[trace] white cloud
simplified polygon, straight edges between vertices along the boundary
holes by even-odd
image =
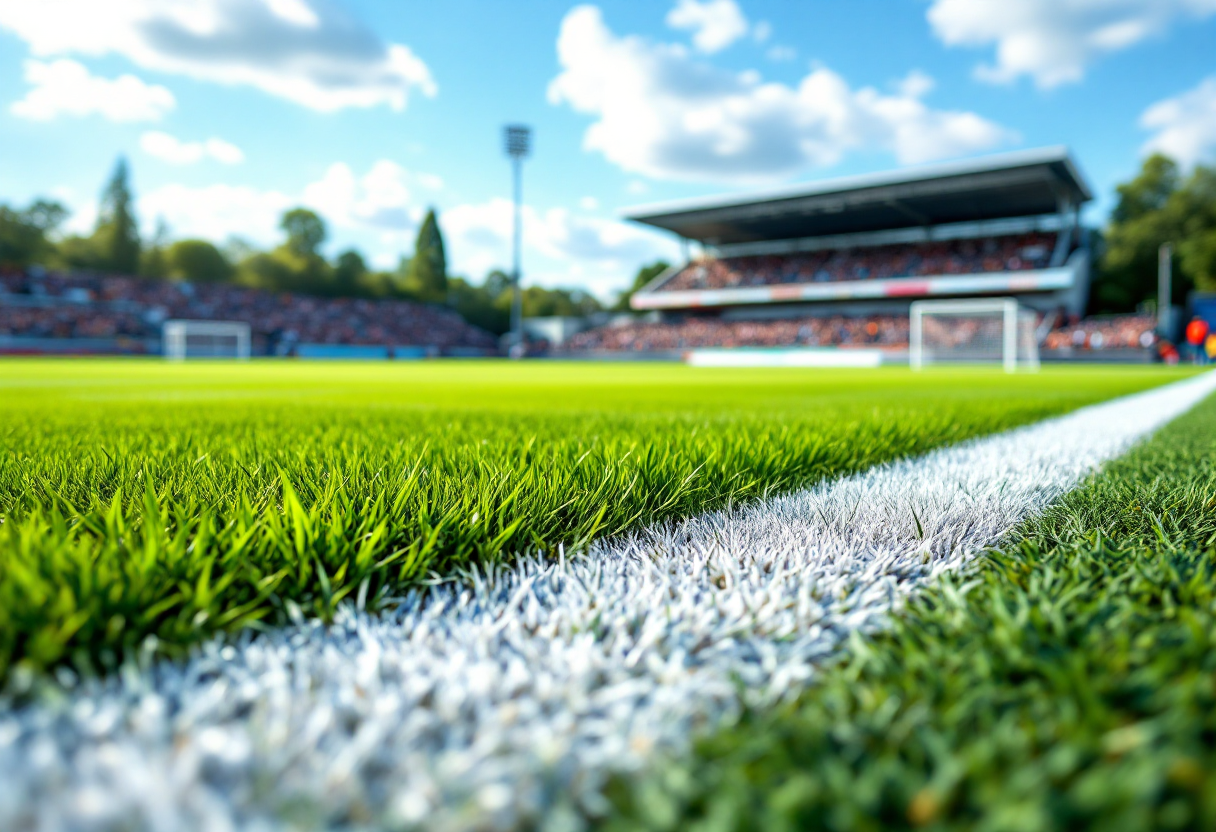
[[[177,104],[171,92],[163,86],[150,85],[130,74],[111,79],[94,76],[81,64],[73,60],[61,59],[50,62],[27,60],[24,64],[24,80],[31,85],[24,97],[10,105],[10,111],[18,117],[39,121],[51,120],[62,115],[80,117],[96,114],[114,122],[157,121]]]
[[[792,47],[781,45],[774,45],[767,50],[765,54],[768,59],[776,62],[791,61],[797,57],[797,50]]]
[[[330,0],[49,0],[0,0],[0,26],[26,41],[34,55],[122,55],[141,67],[233,86],[250,86],[321,112],[384,105],[401,110],[413,89],[432,97],[437,89],[426,64],[402,44],[388,44]]]
[[[434,174],[424,173],[417,173],[415,176],[418,183],[423,188],[434,191],[438,191],[444,189],[444,180],[439,176]]]
[[[734,0],[678,0],[677,5],[667,14],[666,23],[673,28],[693,31],[692,40],[695,47],[704,53],[713,53],[724,49],[747,34],[749,30],[748,22]]]
[[[1141,116],[1140,123],[1142,127],[1156,131],[1143,148],[1144,153],[1162,152],[1187,167],[1196,163],[1216,161],[1216,75],[1202,81],[1198,86],[1179,95],[1153,104]]]
[[[245,160],[244,154],[237,146],[215,137],[202,141],[183,141],[170,134],[160,131],[147,131],[140,137],[140,147],[147,154],[171,164],[182,165],[194,164],[207,157],[225,164],[238,164]]]
[[[585,196],[579,199],[580,208],[585,211],[593,212],[598,210],[599,206],[599,200],[593,196]]]
[[[787,177],[809,167],[832,165],[852,150],[887,150],[903,164],[949,157],[989,148],[1012,140],[1011,132],[973,113],[930,109],[921,99],[925,86],[925,76],[892,95],[869,88],[852,89],[843,78],[825,67],[815,68],[794,87],[763,81],[757,72],[732,73],[696,60],[681,45],[655,44],[636,36],[618,37],[605,26],[599,8],[583,5],[566,14],[557,43],[562,72],[549,84],[549,100],[597,117],[584,136],[584,148],[600,152],[625,170],[663,179],[751,182]]]
[[[262,246],[276,245],[282,236],[278,226],[282,213],[299,202],[276,190],[264,191],[241,185],[214,184],[202,187],[192,187],[175,183],[150,191],[138,200],[138,213],[149,232],[160,218],[167,222],[175,238],[201,238],[220,243],[234,234]]]
[[[1081,80],[1087,66],[1102,55],[1118,51],[1163,32],[1178,19],[1199,19],[1216,13],[1216,0],[935,0],[926,14],[936,36],[949,46],[996,47],[995,63],[978,65],[976,75],[983,80],[1008,84],[1023,75],[1030,76],[1041,89]]]
[[[920,98],[932,91],[935,86],[935,80],[920,70],[912,70],[903,78],[898,80],[895,87],[900,95],[909,98]]]
[[[653,232],[620,222],[576,215],[563,208],[540,211],[531,206],[523,206],[523,225],[525,281],[556,285],[579,285],[602,294],[622,287],[641,263],[663,257],[672,258],[678,253],[674,242]],[[454,270],[478,279],[493,268],[504,268],[509,264],[513,206],[509,200],[500,198],[477,204],[461,205],[444,211],[440,218]]]
[[[150,232],[160,217],[169,224],[175,237],[199,237],[220,243],[234,234],[268,248],[281,242],[282,234],[278,226],[283,211],[302,204],[318,212],[334,231],[376,242],[381,248],[370,253],[379,262],[395,257],[410,244],[426,205],[412,200],[413,183],[435,185],[437,177],[411,172],[391,160],[378,160],[363,175],[356,175],[347,163],[333,163],[319,179],[305,185],[299,192],[261,190],[245,185],[216,184],[199,188],[173,183],[150,191],[138,200],[139,215]]]
[[[762,43],[768,40],[772,33],[772,25],[767,21],[762,20],[756,23],[752,30],[754,40],[758,43]]]
[[[303,192],[303,203],[316,210],[339,227],[373,229],[391,234],[407,235],[421,218],[424,209],[412,201],[411,183],[424,179],[432,184],[430,176],[413,174],[392,160],[379,160],[360,178],[344,163],[332,164],[321,179],[306,186]]]

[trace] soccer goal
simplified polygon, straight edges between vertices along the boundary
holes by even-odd
[[[1001,363],[1006,372],[1014,372],[1020,367],[1034,371],[1040,366],[1034,313],[1022,307],[1012,298],[981,299],[913,302],[911,306],[909,352],[910,365],[914,370],[935,362]]]
[[[232,321],[188,320],[169,320],[164,323],[162,331],[164,356],[171,360],[183,360],[189,358],[226,358],[249,359],[251,351],[251,328],[248,323]]]

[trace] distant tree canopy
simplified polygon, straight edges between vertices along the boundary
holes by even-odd
[[[19,268],[46,259],[55,249],[49,237],[67,217],[67,210],[59,203],[43,200],[36,200],[23,210],[17,210],[0,204],[0,267]]]
[[[631,297],[671,266],[666,261],[658,260],[653,263],[640,267],[631,286],[619,296],[613,308],[618,311],[629,311]]]
[[[165,258],[169,277],[194,282],[226,282],[232,278],[234,271],[233,267],[215,245],[205,240],[189,239],[175,242],[168,248]]]
[[[338,256],[335,265],[335,275],[338,285],[344,288],[356,288],[369,270],[363,257],[358,251],[351,249],[345,251]]]
[[[414,257],[410,260],[406,283],[406,290],[422,299],[434,302],[444,302],[447,298],[448,282],[446,256],[443,238],[433,209],[429,209],[417,234]]]
[[[509,331],[513,286],[510,276],[500,270],[492,270],[480,286],[473,285],[461,278],[453,278],[450,282],[453,307],[469,322],[500,336]],[[521,306],[524,317],[572,316],[579,317],[602,311],[603,307],[595,297],[579,290],[551,289],[530,285],[522,290]]]
[[[1184,178],[1175,162],[1159,153],[1146,158],[1137,177],[1117,187],[1118,200],[1104,234],[1104,250],[1098,260],[1091,307],[1097,312],[1127,312],[1146,301],[1157,299],[1158,248],[1164,243],[1173,243],[1175,255],[1173,266],[1173,303],[1182,303],[1191,289],[1216,290],[1216,168],[1200,165]]]
[[[280,227],[287,235],[285,247],[289,253],[298,257],[307,258],[318,256],[318,250],[328,236],[324,221],[312,210],[298,207],[287,211],[281,218]]]
[[[120,157],[112,175],[103,192],[97,225],[93,237],[98,267],[103,270],[124,274],[135,274],[139,271],[141,245],[136,218],[133,211],[128,169],[125,158]]]
[[[57,234],[68,213],[60,204],[40,199],[23,209],[0,205],[0,267],[24,268],[34,264],[193,282],[227,282],[274,291],[286,291],[324,296],[398,298],[449,306],[474,324],[500,335],[509,329],[513,282],[502,270],[491,271],[480,285],[448,274],[447,251],[436,212],[429,209],[418,230],[414,250],[403,255],[396,271],[374,271],[356,249],[343,250],[331,263],[321,251],[329,235],[324,219],[310,208],[294,207],[281,216],[282,244],[266,252],[239,238],[231,238],[222,249],[203,239],[170,240],[169,228],[159,221],[156,233],[146,244],[139,236],[128,164],[120,157],[103,191],[97,224],[89,237]],[[603,309],[597,300],[587,292],[529,286],[523,292],[522,303],[524,316],[581,316]],[[647,269],[662,269],[666,264],[655,264],[640,271],[635,284],[641,286]]]

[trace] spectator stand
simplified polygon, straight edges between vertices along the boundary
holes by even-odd
[[[251,326],[253,355],[346,358],[494,355],[497,351],[494,336],[468,324],[452,310],[404,301],[312,297],[266,291],[226,284],[202,284],[101,275],[65,275],[34,270],[0,275],[0,351],[30,353],[158,353],[162,324],[168,319],[182,319],[245,322]]]
[[[1088,298],[1089,262],[1087,238],[1079,224],[1079,208],[1093,197],[1066,148],[1047,148],[979,159],[799,185],[746,197],[695,199],[627,211],[631,220],[675,233],[688,248],[699,248],[703,255],[663,274],[631,298],[633,309],[676,313],[697,310],[737,314],[748,309],[783,307],[791,316],[818,315],[818,307],[836,306],[821,313],[857,315],[905,314],[912,299],[932,297],[1012,296],[1022,305],[1044,313],[1063,307],[1071,314],[1082,315]]]

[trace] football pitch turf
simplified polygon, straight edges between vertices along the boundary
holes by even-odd
[[[747,549],[727,522],[748,514],[786,511],[795,529],[800,514],[835,511],[829,502],[772,499],[965,441],[1183,379],[1190,370],[1158,368],[1047,368],[1033,376],[987,370],[708,370],[670,365],[430,362],[416,364],[164,364],[143,361],[13,361],[0,364],[0,675],[10,690],[69,686],[124,666],[178,660],[215,634],[281,630],[419,603],[415,589],[451,580],[478,596],[488,567],[520,560],[522,577],[587,549],[594,558],[645,559],[647,540],[697,559],[697,535]],[[925,480],[931,467],[880,468],[857,482],[901,476],[915,488],[930,487],[919,515],[913,500],[905,529],[909,552],[944,553],[938,564],[895,579],[907,605],[885,600],[873,607],[890,626],[844,625],[848,649],[782,707],[727,708],[693,753],[665,760],[639,781],[623,775],[612,784],[609,819],[620,828],[880,828],[901,825],[1045,828],[1071,820],[1118,819],[1128,829],[1170,824],[1186,829],[1210,810],[1211,668],[1203,664],[1212,638],[1211,506],[1216,505],[1208,459],[1216,429],[1210,405],[1202,406],[1035,520],[1076,478],[1127,445],[1116,439],[1063,465],[1052,461],[1053,446],[1022,448],[1064,428],[1012,435],[983,452],[1022,477],[1025,496],[1007,514],[998,504],[1009,490],[978,445],[966,498],[996,502],[955,539],[951,516]],[[869,505],[823,517],[823,538],[862,525],[881,549],[892,513]],[[357,826],[389,817],[343,797],[301,826]],[[818,605],[826,586],[845,599],[822,603],[860,622],[852,580],[810,588],[796,603]],[[734,583],[767,579],[726,570],[689,596],[720,603],[704,593],[722,586],[723,611]],[[1007,541],[952,579],[974,547]],[[1111,410],[1111,435],[1142,436],[1150,423],[1120,427]],[[1074,430],[1090,431],[1093,446],[1106,423],[1085,416]],[[434,828],[478,828],[466,811]],[[1003,537],[1010,519],[1025,518],[1013,537]]]
[[[644,778],[616,783],[609,830],[868,830],[921,828],[959,830],[1195,830],[1216,828],[1216,464],[1216,402],[1209,399],[1017,530],[1005,546],[990,551],[965,573],[948,576],[910,602],[885,633],[859,641],[792,705],[744,714],[733,726],[699,742],[694,754],[655,763]]]
[[[1063,370],[1011,376],[989,371],[865,371],[708,370],[666,365],[526,364],[443,362],[412,364],[164,363],[80,360],[4,362],[0,373],[0,679],[19,663],[36,670],[65,663],[84,673],[107,670],[153,635],[161,651],[174,652],[218,631],[283,622],[296,615],[329,617],[344,599],[375,609],[420,581],[526,551],[554,552],[658,520],[681,517],[793,488],[1163,383],[1186,373],[1155,368]]]

